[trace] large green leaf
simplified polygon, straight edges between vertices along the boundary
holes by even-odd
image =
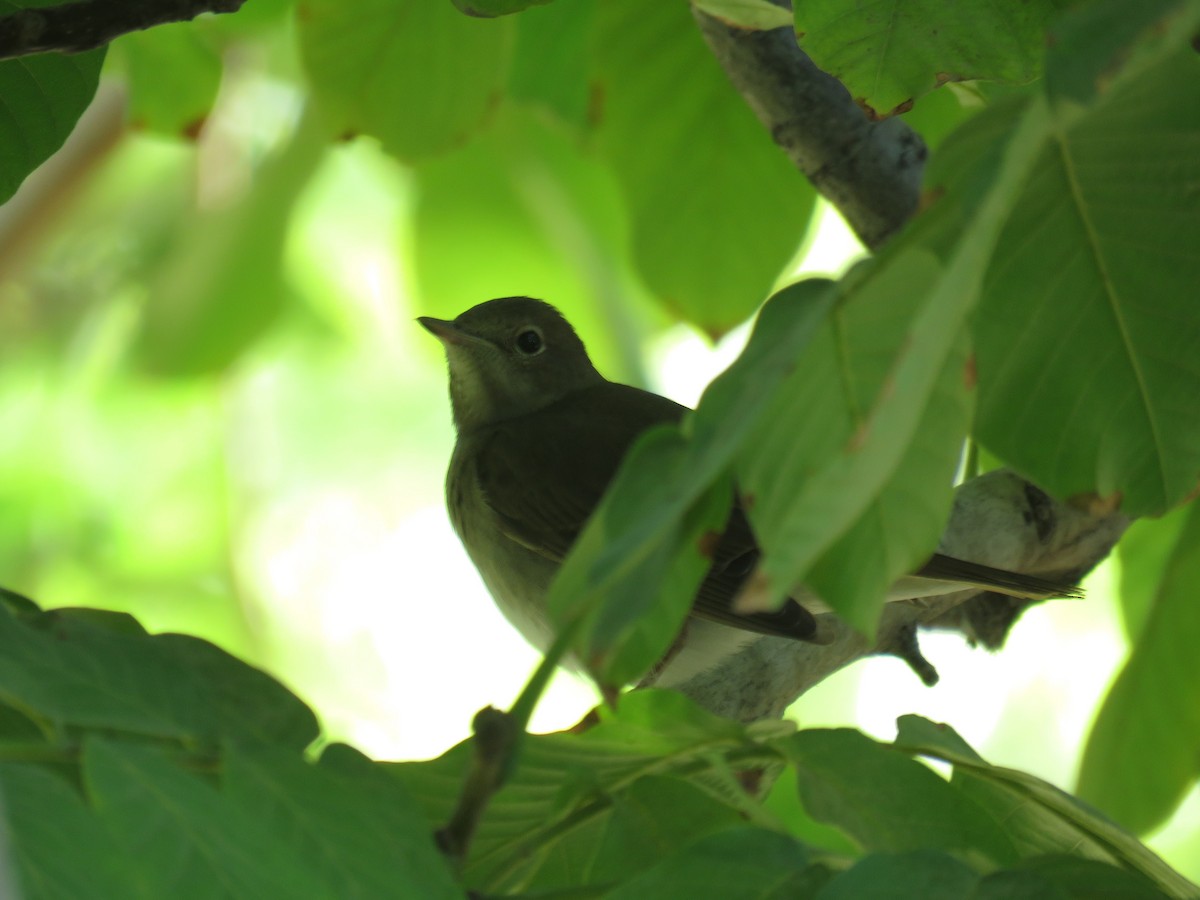
[[[905,110],[912,101],[948,82],[983,80],[1014,83],[1030,82],[1040,71],[1046,26],[1066,0],[1032,0],[1020,3],[994,3],[987,0],[966,0],[950,4],[933,0],[871,0],[848,5],[840,0],[797,0],[793,5],[796,30],[803,48],[821,68],[841,79],[862,107],[879,116]]]
[[[1079,794],[1136,832],[1145,832],[1167,818],[1200,775],[1200,657],[1195,648],[1200,635],[1200,605],[1197,601],[1197,586],[1200,582],[1200,504],[1193,503],[1168,559],[1145,624],[1130,656],[1105,700],[1086,744],[1079,780]]]
[[[25,178],[61,146],[94,96],[105,51],[100,49],[76,55],[45,54],[0,61],[0,203],[6,202],[16,191]],[[0,16],[24,8],[52,5],[55,0],[27,0],[21,3],[4,0],[0,4]]]
[[[887,397],[897,354],[908,340],[926,288],[936,278],[937,266],[931,257],[914,256],[886,269],[834,308],[814,342],[801,357],[750,440],[739,473],[746,500],[767,552],[789,553],[789,537],[778,537],[793,513],[796,491],[814,472],[843,453],[852,454],[869,433],[871,410],[880,403],[899,400]],[[943,361],[923,405],[911,440],[893,470],[839,540],[824,551],[804,580],[838,609],[842,616],[865,632],[872,630],[880,601],[890,581],[916,568],[936,545],[952,500],[951,487],[970,413],[962,336],[951,333],[942,348]]]
[[[640,3],[633,0],[616,0],[596,7],[595,84],[598,148],[618,174],[632,219],[634,257],[645,280],[668,310],[717,336],[746,318],[762,302],[799,244],[812,209],[814,192],[782,154],[733,88],[708,50],[683,2]]]
[[[257,812],[243,810],[226,800],[214,787],[175,764],[167,754],[155,748],[90,739],[85,746],[84,767],[88,793],[99,817],[120,845],[128,867],[135,867],[148,897],[195,898],[298,897],[335,900],[339,895],[322,882],[314,863],[299,846],[288,842],[286,835],[265,828]]]
[[[1108,68],[1092,107],[1061,99],[995,250],[975,324],[979,385],[978,435],[999,456],[1060,496],[1089,491],[1123,498],[1123,509],[1133,515],[1165,511],[1195,487],[1200,455],[1200,309],[1193,299],[1200,279],[1200,225],[1192,186],[1200,181],[1200,57],[1184,41],[1189,31],[1163,27],[1169,38],[1135,52],[1128,76]],[[1195,20],[1200,4],[1176,4]]]
[[[799,732],[783,744],[796,767],[799,790],[804,807],[814,818],[838,826],[869,851],[898,851],[926,849],[977,853],[997,864],[1013,862],[1018,856],[1007,836],[985,810],[925,766],[851,729],[813,729]]]
[[[930,173],[939,194],[930,209],[876,259],[853,270],[839,285],[839,312],[862,319],[853,329],[864,350],[847,354],[843,335],[846,319],[832,321],[834,348],[813,360],[813,382],[804,390],[781,388],[775,413],[743,451],[737,472],[742,489],[754,497],[749,513],[765,553],[754,587],[755,602],[767,606],[784,598],[853,527],[853,536],[835,549],[819,578],[826,602],[864,631],[871,631],[884,594],[878,588],[897,573],[895,568],[932,550],[949,503],[947,488],[965,422],[964,398],[971,374],[962,363],[962,333],[978,292],[983,266],[1005,213],[1013,187],[1021,182],[1049,118],[1045,104],[1036,104],[1004,111],[1007,132],[978,153],[948,154],[950,163]],[[840,570],[845,561],[862,559],[890,569],[857,573]],[[918,298],[897,317],[891,302],[904,293]],[[988,123],[978,117],[964,128],[969,136]],[[924,478],[914,491],[905,478]]]
[[[18,617],[0,606],[0,694],[9,704],[58,724],[211,744],[223,736],[302,749],[318,735],[315,717],[303,703],[274,680],[200,639],[179,635],[150,636],[136,628],[114,629],[108,620],[133,621],[114,613],[103,614],[104,625],[93,616],[66,609]]]
[[[513,99],[537,104],[551,110],[563,121],[581,127],[587,123],[591,102],[589,46],[594,18],[595,0],[571,0],[528,10],[518,18],[517,35],[510,72],[509,93]]]
[[[951,728],[912,715],[900,717],[896,747],[935,758],[954,765],[953,784],[1005,826],[1005,830],[1023,858],[1034,859],[1053,854],[1065,854],[1115,865],[1141,874],[1173,897],[1200,897],[1200,890],[1172,869],[1132,835],[1079,800],[1031,774],[988,764]]]
[[[37,765],[5,763],[0,764],[0,860],[0,895],[18,900],[73,900],[85,897],[100,900],[153,898],[118,854],[118,846],[78,793],[67,782]]]
[[[305,855],[337,898],[445,898],[462,896],[434,842],[432,829],[398,780],[391,778],[355,751],[345,746],[328,747],[319,766],[308,763],[299,754],[265,746],[257,748],[231,748],[226,755],[222,775],[223,793],[241,813],[256,820],[260,828],[285,837],[289,844]]]
[[[440,153],[462,143],[480,129],[504,90],[515,22],[506,19],[488,20],[464,16],[445,0],[375,0],[350,4],[337,0],[299,0],[298,13],[303,61],[315,95],[334,129],[365,133],[378,138],[386,151],[411,162]]]

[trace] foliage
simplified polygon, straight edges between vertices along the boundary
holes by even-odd
[[[670,645],[704,565],[696,537],[721,519],[731,478],[740,482],[766,554],[761,593],[774,600],[803,577],[849,622],[870,633],[887,583],[919,562],[938,541],[965,438],[1059,496],[1098,494],[1142,521],[1122,549],[1133,654],[1106,701],[1086,749],[1079,793],[1119,823],[1034,776],[988,764],[949,727],[906,716],[891,744],[850,731],[730,724],[665,691],[627,694],[583,732],[524,737],[509,780],[491,800],[459,870],[433,839],[451,816],[474,764],[513,765],[468,742],[429,762],[375,763],[344,744],[321,745],[314,713],[284,686],[204,640],[148,632],[129,616],[77,608],[44,612],[11,593],[0,610],[0,774],[8,850],[24,897],[438,897],[464,893],[636,897],[1200,897],[1200,892],[1133,838],[1166,819],[1197,776],[1200,621],[1190,600],[1200,545],[1193,495],[1200,466],[1200,216],[1200,5],[1194,0],[1066,4],[896,4],[794,3],[800,44],[876,116],[906,115],[935,145],[920,212],[898,238],[840,278],[785,282],[812,215],[816,195],[773,144],[707,50],[686,3],[381,0],[257,0],[240,13],[129,35],[105,52],[0,61],[7,125],[0,184],[5,199],[62,144],[91,100],[103,65],[127,84],[129,125],[157,136],[162,154],[124,163],[125,194],[80,202],[70,217],[127,223],[140,252],[64,234],[50,257],[71,263],[52,277],[22,273],[18,238],[0,233],[0,265],[14,282],[0,298],[6,373],[31,370],[40,351],[60,358],[90,418],[128,416],[127,401],[94,373],[170,392],[178,404],[231,383],[246,363],[285,339],[327,347],[358,325],[312,298],[324,254],[351,253],[372,212],[298,239],[295,225],[346,141],[373,141],[411,174],[411,278],[433,314],[453,315],[483,296],[541,294],[565,309],[610,371],[636,381],[642,364],[627,335],[677,319],[720,337],[762,306],[745,353],[712,384],[683,428],[653,432],[635,450],[557,581],[551,608],[598,683],[613,689],[639,677]],[[37,583],[47,544],[76,561],[68,583],[111,605],[126,591],[198,605],[237,586],[227,533],[237,514],[211,505],[230,486],[206,450],[215,427],[200,407],[148,451],[25,427],[34,416],[13,404],[0,443],[0,464],[25,473],[4,503],[0,580]],[[238,153],[213,138],[202,166],[182,147],[223,127],[215,112],[249,58],[260,58],[282,91],[275,137]],[[33,241],[57,205],[41,171],[7,208]],[[779,26],[778,8],[751,0],[706,0],[696,5],[745,29]],[[107,483],[106,455],[136,458],[136,487]],[[144,515],[162,495],[201,531]],[[405,400],[380,387],[378,414],[412,423]],[[51,187],[83,183],[104,163],[102,148]],[[226,643],[246,651],[255,629],[238,615]],[[130,544],[147,545],[134,566],[114,562]],[[80,359],[81,331],[100,335]]]

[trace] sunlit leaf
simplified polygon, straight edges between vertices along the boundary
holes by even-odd
[[[596,13],[596,90],[599,150],[617,172],[632,219],[634,260],[649,286],[672,313],[717,336],[746,318],[764,299],[799,244],[812,209],[814,193],[748,109],[708,50],[684,2],[643,3],[622,0],[598,5]]]
[[[509,19],[491,21],[462,15],[448,0],[378,0],[349,4],[335,0],[298,0],[298,14],[303,61],[317,99],[334,129],[364,133],[378,138],[386,151],[409,162],[438,154],[466,141],[481,127],[503,92],[515,23]]]
[[[124,60],[129,92],[129,119],[134,128],[144,128],[169,135],[194,137],[210,111],[217,94],[222,72],[221,60],[214,47],[208,43],[191,23],[176,23],[125,35],[114,44],[115,50]]]
[[[793,18],[786,8],[766,0],[693,0],[692,6],[732,27],[754,30],[765,30],[793,26]]]
[[[1084,751],[1078,789],[1081,797],[1101,808],[1135,832],[1145,832],[1167,818],[1200,775],[1200,655],[1195,651],[1200,635],[1200,605],[1197,601],[1197,586],[1200,582],[1200,506],[1193,502],[1168,559],[1143,628],[1129,658],[1105,700]]]

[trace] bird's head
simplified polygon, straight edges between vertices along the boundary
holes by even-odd
[[[551,305],[528,297],[507,297],[483,302],[449,321],[423,316],[417,320],[441,341],[447,353],[454,422],[460,432],[532,413],[584,387],[603,381],[588,357],[584,345],[566,319]]]

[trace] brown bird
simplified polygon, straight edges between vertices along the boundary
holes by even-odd
[[[533,645],[545,651],[554,636],[544,605],[551,581],[636,438],[653,425],[679,422],[689,409],[662,396],[607,380],[595,369],[574,329],[552,305],[526,297],[507,297],[478,304],[451,321],[423,317],[417,320],[443,343],[448,358],[451,400],[457,439],[447,476],[446,495],[451,522],[503,614]],[[658,686],[679,684],[723,659],[758,634],[810,641],[817,631],[813,615],[829,610],[816,596],[802,590],[776,612],[744,614],[733,611],[733,601],[758,561],[759,549],[742,509],[735,502],[711,566],[698,591],[687,626],[656,676]],[[975,587],[1033,600],[1076,593],[1068,586],[935,554],[917,572],[896,582],[888,592],[889,601],[936,595]]]

